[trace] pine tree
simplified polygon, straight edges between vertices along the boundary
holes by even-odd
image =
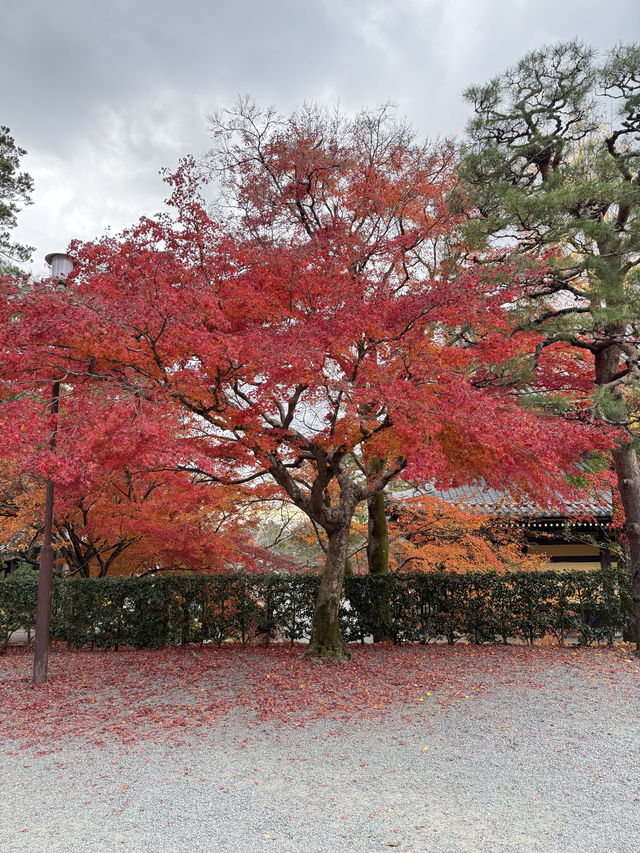
[[[26,172],[20,172],[20,160],[27,152],[16,145],[8,127],[0,125],[0,273],[16,272],[15,264],[28,261],[33,251],[31,247],[12,242],[10,232],[17,225],[17,215],[23,206],[31,203],[31,194],[33,190],[33,180]]]
[[[468,235],[480,250],[488,246],[501,259],[510,254],[539,272],[517,303],[518,328],[544,334],[534,356],[536,363],[569,346],[579,358],[591,365],[594,387],[591,416],[613,425],[619,435],[612,459],[625,515],[631,567],[637,645],[640,651],[640,470],[638,465],[635,414],[640,393],[638,362],[640,355],[640,87],[640,45],[619,45],[600,63],[594,51],[578,42],[562,43],[530,53],[501,76],[464,92],[476,113],[468,128],[470,143],[461,173],[478,215],[469,222]]]

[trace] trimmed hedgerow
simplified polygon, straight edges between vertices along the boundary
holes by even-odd
[[[35,627],[35,617],[37,594],[37,575],[29,565],[23,564],[6,578],[0,581],[0,652],[5,650],[13,633],[18,630],[26,630],[30,637]]]
[[[554,636],[561,645],[569,635],[581,644],[611,642],[629,626],[631,610],[627,576],[618,569],[594,571],[502,573],[436,573],[347,577],[340,613],[342,633],[349,642],[363,642],[373,634],[383,633],[397,643],[427,643],[443,639],[452,644],[461,638],[476,643],[502,643],[518,640],[532,644],[544,636]],[[94,579],[55,579],[51,635],[74,646],[119,647],[160,647],[172,644],[236,641],[284,639],[293,643],[309,636],[319,578],[316,574],[284,575],[252,575],[233,573],[212,576],[188,574]],[[17,629],[34,630],[37,577],[22,570],[0,581],[0,643]],[[380,600],[388,601],[391,623],[380,624]]]

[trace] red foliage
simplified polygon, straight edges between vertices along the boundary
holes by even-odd
[[[198,191],[203,179],[191,161],[170,177],[172,214],[145,220],[121,236],[73,247],[78,262],[65,293],[42,281],[25,291],[8,286],[0,303],[0,347],[6,354],[4,389],[9,393],[42,391],[57,376],[72,390],[77,413],[106,394],[117,406],[139,406],[158,438],[173,424],[180,424],[179,457],[225,483],[270,477],[304,513],[329,533],[329,551],[320,596],[336,621],[337,597],[328,590],[341,587],[348,528],[357,504],[380,492],[399,472],[443,486],[483,478],[490,484],[548,497],[564,487],[563,475],[581,454],[604,444],[602,435],[581,420],[564,421],[521,407],[511,368],[532,341],[509,337],[504,305],[519,292],[518,270],[502,269],[499,285],[475,263],[465,263],[457,232],[462,218],[447,203],[456,176],[452,146],[431,149],[417,144],[407,130],[374,113],[343,124],[311,109],[284,122],[274,122],[256,139],[251,115],[242,117],[237,145],[223,127],[226,175],[238,216],[221,223],[212,219]],[[52,470],[58,483],[77,477],[72,453],[56,456],[38,449],[32,465]],[[9,444],[21,443],[21,430],[29,430],[23,395],[4,410]],[[376,456],[383,469],[366,479],[359,472]],[[338,481],[338,500],[329,508],[325,499],[328,487]],[[101,434],[101,417],[90,423]]]
[[[8,438],[0,465],[0,544],[27,557],[39,540],[44,512],[44,477],[51,474],[55,481],[54,546],[72,574],[83,576],[141,572],[157,568],[189,568],[195,571],[215,571],[234,565],[252,569],[257,566],[247,548],[241,528],[251,524],[264,489],[245,495],[239,487],[222,486],[201,473],[186,456],[184,427],[167,410],[136,399],[119,399],[100,390],[96,393],[87,387],[79,393],[62,385],[56,421],[56,448],[52,453],[47,444],[51,421],[36,398],[11,401],[1,408],[0,419]]]
[[[189,422],[182,454],[206,458],[206,465],[220,476],[221,464],[249,472],[269,471],[300,507],[319,516],[323,512],[288,474],[292,465],[322,491],[350,451],[391,460],[380,482],[405,466],[411,476],[441,484],[469,481],[482,473],[488,482],[533,491],[559,487],[558,475],[600,440],[587,425],[574,421],[568,430],[562,421],[522,409],[511,390],[487,383],[480,350],[451,346],[437,329],[484,316],[488,303],[480,282],[467,269],[453,280],[424,274],[402,288],[377,270],[354,274],[351,265],[357,242],[340,224],[301,244],[238,248],[208,217],[184,169],[174,199],[179,221],[145,221],[123,238],[77,248],[79,263],[69,293],[54,292],[45,281],[24,295],[8,294],[7,303],[21,312],[21,324],[8,323],[2,345],[8,359],[3,372],[7,390],[42,388],[47,377],[66,374],[77,424],[89,416],[87,427],[107,438],[110,455],[121,445],[110,437],[95,389],[118,388],[119,402],[112,410],[114,423],[123,423],[123,408],[141,405],[156,438],[163,442],[171,435],[171,423],[156,414],[178,404]],[[36,401],[16,399],[2,410],[7,446],[35,446],[31,467],[52,470],[57,483],[74,481],[87,470],[77,427],[68,431],[74,450],[53,456],[41,447],[46,423],[34,416]],[[84,432],[82,439],[93,455],[97,451]],[[396,251],[399,263],[404,252],[385,245],[385,253]]]

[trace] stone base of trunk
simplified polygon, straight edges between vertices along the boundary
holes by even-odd
[[[317,658],[329,663],[343,663],[351,660],[351,652],[346,644],[343,640],[338,644],[330,644],[311,641],[303,654],[303,659]]]
[[[340,632],[338,616],[338,600],[335,596],[330,599],[317,603],[315,611],[309,644],[304,654],[304,658],[313,658],[317,657],[328,662],[343,662],[350,659],[351,654]]]

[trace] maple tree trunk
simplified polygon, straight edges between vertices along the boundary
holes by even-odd
[[[324,660],[332,662],[341,662],[349,659],[351,654],[341,635],[338,614],[347,560],[350,522],[350,517],[347,522],[328,535],[328,543],[326,559],[313,617],[311,636],[305,657],[319,656]]]
[[[621,500],[625,515],[625,532],[627,536],[628,544],[631,579],[631,591],[633,603],[633,615],[636,645],[636,653],[640,655],[640,469],[635,449],[632,444],[628,443],[619,447],[613,451],[614,464]]]
[[[373,642],[383,642],[391,639],[391,608],[389,587],[384,581],[389,572],[389,536],[383,492],[380,492],[367,501],[368,521],[367,556],[369,574],[374,578],[380,578],[380,583],[373,582],[371,586],[374,609],[377,616],[377,626],[373,633]]]

